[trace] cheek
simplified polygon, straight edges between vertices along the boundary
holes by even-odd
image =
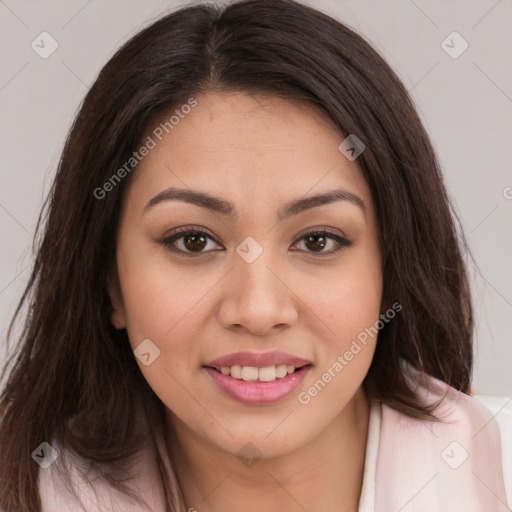
[[[153,338],[161,340],[176,338],[176,333],[185,330],[192,334],[190,328],[198,329],[197,314],[201,309],[201,300],[215,283],[215,277],[197,265],[193,271],[170,261],[163,250],[152,247],[139,247],[138,251],[124,252],[118,263],[126,317],[127,329],[134,341],[138,339]]]
[[[363,330],[376,322],[379,316],[381,297],[381,285],[372,278],[369,273],[358,274],[354,272],[344,278],[339,279],[330,287],[328,300],[322,302],[321,307],[327,318],[326,322],[335,333],[338,342],[345,342],[348,337],[352,338],[356,336]]]
[[[335,268],[330,269],[328,273],[323,272],[315,282],[308,281],[307,289],[311,290],[307,297],[311,306],[322,318],[330,329],[330,335],[338,349],[348,343],[366,328],[375,324],[379,317],[382,294],[382,277],[378,253],[361,245],[357,250],[347,254],[346,258]]]
[[[131,251],[121,249],[118,264],[126,316],[127,329],[133,346],[148,338],[175,345],[172,340],[193,339],[195,334],[200,334],[211,312],[208,296],[223,277],[211,262],[176,264],[162,249],[155,250],[154,244],[138,240],[130,242]],[[329,328],[325,334],[333,339],[337,345],[344,345],[349,337],[354,337],[378,319],[382,289],[380,263],[377,248],[366,240],[362,240],[358,246],[347,251],[336,264],[313,268],[292,270],[288,277],[292,282],[295,278],[294,291]],[[173,346],[173,350],[181,350],[179,346]],[[308,315],[305,310],[306,324]]]
[[[191,274],[186,275],[194,275],[193,282],[185,278],[183,270],[172,264],[163,254],[155,255],[153,250],[153,255],[149,250],[144,254],[134,251],[119,260],[119,271],[126,317],[126,327],[131,346],[136,355],[144,340],[150,340],[151,362],[147,365],[137,357],[137,363],[148,384],[165,404],[172,409],[185,408],[190,398],[181,385],[198,367],[198,347],[194,345],[194,339],[200,339],[202,304],[201,300],[214,283],[213,277]]]
[[[325,279],[332,284],[324,289],[325,293],[315,293],[310,296],[312,308],[321,313],[321,317],[330,330],[330,334],[326,334],[318,350],[318,364],[314,373],[297,396],[298,408],[297,412],[304,424],[310,424],[314,417],[321,425],[330,422],[349,402],[363,381],[371,364],[374,355],[378,332],[375,328],[379,319],[382,288],[381,274],[378,261],[368,256],[351,261],[342,272],[338,268],[330,279]]]

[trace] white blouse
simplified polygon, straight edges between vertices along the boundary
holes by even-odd
[[[471,395],[488,408],[498,421],[501,434],[503,472],[508,503],[512,510],[512,397],[499,397],[483,395]],[[369,421],[362,488],[358,512],[374,512],[375,502],[375,482],[378,450],[380,437],[381,413],[381,404],[371,401],[370,417]]]
[[[79,466],[71,465],[71,476],[80,491],[83,505],[87,508],[82,508],[66,488],[60,475],[54,471],[54,465],[40,471],[38,482],[43,512],[116,512],[140,512],[141,508],[113,489],[100,478],[94,480],[94,490],[89,481],[84,481],[75,469]],[[362,486],[358,512],[375,512],[376,499],[379,489],[376,483],[377,467],[386,472],[387,463],[378,460],[379,446],[384,457],[389,457],[391,452],[380,446],[386,419],[383,415],[383,407],[380,403],[371,401]],[[496,397],[480,395],[472,396],[486,407],[497,420],[501,437],[502,469],[508,508],[512,510],[512,397]],[[167,458],[163,437],[151,449],[151,442],[138,459],[141,480],[132,484],[132,488],[147,499],[152,512],[163,512],[167,511],[164,486],[161,473],[157,463],[156,449],[161,452],[162,457]],[[392,487],[389,491],[395,498],[400,492],[400,482],[394,481],[397,486],[397,491]],[[453,511],[450,507],[443,503],[443,510]],[[473,511],[481,512],[481,508],[468,507]],[[396,453],[402,456],[402,462],[407,453]],[[74,462],[83,467],[84,462]],[[59,443],[50,443],[57,448]],[[388,413],[396,414],[388,409]],[[380,492],[384,492],[381,485]],[[387,509],[381,506],[381,510]]]

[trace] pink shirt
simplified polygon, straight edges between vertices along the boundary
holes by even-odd
[[[444,419],[443,423],[431,423],[411,418],[385,405],[371,401],[371,407],[363,483],[358,512],[508,512],[512,505],[512,398],[471,397],[462,393],[433,377],[426,377],[438,389],[429,395],[424,387],[418,385],[417,392],[429,402],[447,391],[447,395],[435,413]],[[193,512],[181,504],[176,482],[173,476],[163,433],[159,431],[155,439],[150,441],[135,463],[140,476],[131,486],[146,500],[149,508],[142,508],[108,485],[101,477],[85,480],[80,477],[75,466],[71,467],[73,480],[83,503],[82,508],[65,487],[53,464],[46,469],[40,469],[39,488],[43,512],[171,512],[165,501],[173,502],[176,512]],[[414,374],[418,372],[403,360],[404,371]]]

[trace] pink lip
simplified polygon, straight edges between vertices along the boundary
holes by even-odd
[[[248,405],[264,405],[273,403],[283,399],[289,395],[297,388],[311,368],[309,364],[297,370],[293,373],[270,382],[248,381],[239,380],[225,375],[214,369],[206,366],[205,369],[219,387],[231,398],[241,403]],[[224,363],[223,366],[231,366]]]
[[[263,367],[284,364],[288,366],[292,365],[298,368],[312,363],[312,362],[280,351],[260,352],[249,352],[245,351],[241,352],[232,353],[214,360],[208,363],[204,366],[220,369],[222,367],[229,367],[235,365],[257,367],[261,368]]]

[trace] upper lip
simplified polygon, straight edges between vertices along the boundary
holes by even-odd
[[[298,368],[312,363],[308,360],[297,357],[281,351],[257,352],[252,352],[245,351],[228,354],[212,361],[204,365],[215,368],[228,367],[236,365],[251,367],[263,367],[284,364],[288,366],[292,365]]]

